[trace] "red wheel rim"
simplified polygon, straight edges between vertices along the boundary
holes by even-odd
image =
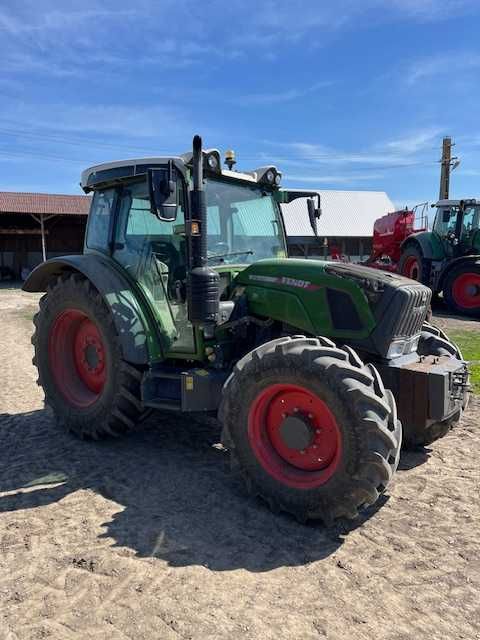
[[[328,481],[335,472],[341,459],[342,441],[340,428],[334,416],[324,401],[304,387],[291,384],[275,384],[268,387],[257,396],[250,409],[248,421],[248,430],[249,442],[260,464],[270,475],[283,484],[296,488],[306,489],[318,487]]]
[[[408,256],[405,261],[403,268],[403,275],[414,280],[419,280],[420,272],[420,267],[418,259],[414,256]]]
[[[480,307],[480,275],[473,272],[467,272],[461,274],[454,280],[452,288],[452,295],[455,302],[459,307],[471,309]]]
[[[51,328],[49,338],[49,361],[52,374],[58,388],[70,403],[78,407],[85,407],[94,403],[100,395],[104,387],[106,378],[106,357],[102,337],[96,324],[83,312],[77,309],[65,309],[55,320]]]

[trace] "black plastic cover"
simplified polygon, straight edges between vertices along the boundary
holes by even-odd
[[[220,278],[218,273],[209,267],[195,267],[189,274],[187,285],[187,292],[189,320],[195,325],[202,325],[214,323],[218,322],[220,289]]]

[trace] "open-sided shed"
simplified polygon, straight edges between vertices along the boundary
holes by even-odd
[[[78,253],[82,251],[86,223],[91,197],[81,196],[10,192],[0,192],[0,277],[20,277],[47,258],[69,253]]]

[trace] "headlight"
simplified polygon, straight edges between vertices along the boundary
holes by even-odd
[[[391,343],[387,353],[387,359],[395,358],[403,355],[404,350],[406,341],[404,340],[399,340]]]
[[[269,183],[273,184],[275,180],[275,175],[273,171],[271,170],[270,170],[266,172],[266,179]]]
[[[412,353],[417,350],[420,337],[421,336],[417,335],[412,338],[405,339],[395,340],[391,343],[387,353],[387,359],[391,359]]]

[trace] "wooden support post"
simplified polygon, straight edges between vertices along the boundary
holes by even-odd
[[[44,222],[44,218],[43,214],[40,214],[41,237],[42,245],[42,250],[43,261],[44,263],[47,259],[46,244],[45,233]]]
[[[39,219],[35,214],[30,214],[33,219],[40,224],[40,228],[42,248],[42,253],[43,261],[44,263],[47,259],[46,234],[45,226],[45,222],[54,217],[55,217],[55,214],[47,215],[46,217],[43,213],[39,213]]]

